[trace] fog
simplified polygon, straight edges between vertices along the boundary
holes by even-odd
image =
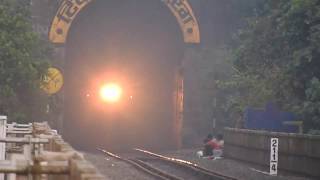
[[[112,0],[104,1],[93,1],[87,8],[83,10],[73,23],[66,45],[66,61],[65,112],[64,137],[77,148],[85,150],[94,150],[97,146],[113,150],[124,150],[134,147],[140,147],[152,149],[170,149],[175,147],[173,122],[174,116],[174,104],[175,74],[182,60],[184,46],[181,32],[176,20],[165,4],[158,0]],[[107,82],[118,83],[123,89],[123,95],[120,103],[110,104],[100,102],[97,93],[101,84]]]

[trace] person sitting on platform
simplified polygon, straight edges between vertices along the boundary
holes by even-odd
[[[213,152],[213,157],[216,158],[221,158],[223,154],[223,150],[224,144],[223,135],[221,134],[219,134],[211,141],[207,143],[210,144],[211,147]]]
[[[204,147],[203,151],[196,152],[199,157],[205,157],[215,159],[221,158],[223,153],[223,149],[224,143],[222,134],[218,134],[215,139],[211,134],[209,134],[204,141]]]
[[[208,135],[204,140],[204,144],[203,155],[201,156],[212,156],[213,154],[213,150],[212,145],[211,145],[214,140],[215,142],[215,140],[212,135],[213,134],[208,134]]]

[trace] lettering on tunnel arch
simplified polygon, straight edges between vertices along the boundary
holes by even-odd
[[[189,3],[187,0],[162,0],[168,7],[174,15],[176,18],[180,26],[181,30],[183,34],[185,44],[186,43],[200,43],[200,33],[199,26],[197,20]]]
[[[61,3],[59,8],[51,24],[51,27],[49,33],[49,39],[52,43],[59,44],[64,44],[66,41],[68,33],[73,21],[82,9],[83,9],[94,0],[63,0]],[[180,26],[183,36],[185,43],[200,43],[200,33],[199,26],[197,20],[189,3],[187,0],[161,0],[170,10],[176,18]]]

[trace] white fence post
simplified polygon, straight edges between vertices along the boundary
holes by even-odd
[[[7,116],[1,116],[0,114],[0,138],[6,138],[6,130]],[[5,143],[0,143],[0,160],[5,160],[5,154],[6,152]],[[4,180],[4,174],[0,174],[0,180]]]

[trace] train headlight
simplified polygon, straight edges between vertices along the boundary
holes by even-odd
[[[122,93],[122,89],[119,85],[112,83],[108,84],[106,84],[101,87],[100,90],[100,96],[103,101],[111,103],[114,103],[119,101],[121,97]]]

